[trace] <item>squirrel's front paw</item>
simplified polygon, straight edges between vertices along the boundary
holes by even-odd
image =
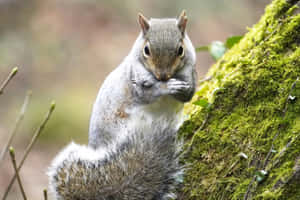
[[[147,104],[152,102],[156,100],[157,97],[161,96],[161,90],[159,90],[159,87],[160,85],[158,81],[154,81],[150,79],[146,79],[148,80],[141,80],[133,82],[133,94],[135,101],[139,102],[140,103],[145,103]]]
[[[167,83],[168,91],[169,89],[170,94],[176,95],[177,94],[184,94],[191,89],[191,87],[189,83],[184,81],[181,81],[177,79],[170,79]]]
[[[146,89],[147,89],[151,88],[154,84],[154,81],[150,80],[145,80],[141,82],[141,86]]]
[[[152,86],[156,83],[152,80],[148,79],[149,80],[137,80],[139,81],[135,80],[131,80],[133,84],[135,87],[139,87],[141,89],[148,89],[152,87],[154,87]]]

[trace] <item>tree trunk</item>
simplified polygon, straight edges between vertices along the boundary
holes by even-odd
[[[180,137],[184,138],[186,146],[183,160],[187,165],[182,193],[184,199],[211,200],[260,199],[288,199],[295,200],[300,199],[300,66],[300,27],[299,0],[274,0],[266,9],[265,13],[259,22],[244,36],[242,40],[224,55],[210,70],[207,76],[212,78],[202,82],[193,100],[205,102],[202,107],[192,104],[187,105],[186,110],[189,119],[184,123],[179,132]]]

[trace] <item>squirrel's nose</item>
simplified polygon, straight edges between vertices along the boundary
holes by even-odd
[[[172,77],[166,73],[157,73],[156,75],[155,73],[156,78],[161,81],[166,81],[170,79]]]
[[[166,74],[162,74],[164,75],[161,75],[161,81],[167,81],[168,80],[168,76]]]
[[[166,81],[170,78],[165,74],[161,74],[163,75],[160,75],[160,79],[158,80],[162,81]]]

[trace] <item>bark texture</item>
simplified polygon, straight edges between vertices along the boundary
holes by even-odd
[[[212,78],[201,83],[193,101],[207,101],[210,105],[202,107],[191,104],[187,105],[186,110],[188,118],[179,131],[180,136],[185,139],[185,155],[182,161],[188,165],[183,185],[183,199],[195,199],[200,200],[213,199],[235,200],[240,199],[289,199],[293,200],[300,199],[300,79],[300,54],[300,27],[299,0],[274,0],[266,9],[265,13],[257,24],[252,27],[242,40],[224,55],[210,70],[208,74]]]

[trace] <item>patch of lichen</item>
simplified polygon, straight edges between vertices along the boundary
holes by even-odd
[[[300,81],[296,82],[297,77],[300,77],[300,14],[295,14],[296,7],[283,0],[275,0],[267,7],[266,12],[259,22],[246,34],[242,40],[223,56],[211,69],[207,75],[213,78],[201,84],[194,100],[206,98],[211,104],[209,108],[204,108],[190,104],[187,109],[190,116],[180,129],[179,135],[185,139],[187,146],[184,160],[189,166],[186,172],[183,190],[184,196],[188,199],[243,199],[245,194],[249,190],[249,199],[297,199],[300,195],[299,189],[300,185],[299,181],[293,179],[297,159],[300,155]],[[255,180],[249,189],[250,182],[259,170],[265,170],[269,174],[261,181]],[[291,90],[293,83],[295,83],[295,87]],[[270,156],[266,159],[269,152]]]

